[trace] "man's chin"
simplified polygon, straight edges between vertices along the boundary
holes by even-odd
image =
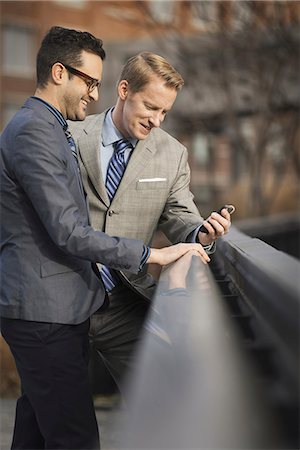
[[[84,112],[81,112],[77,114],[76,115],[74,119],[70,119],[76,121],[81,121],[85,120],[87,114],[85,110]]]
[[[136,134],[139,135],[134,137],[137,138],[139,140],[143,140],[147,138],[151,131],[151,130],[152,129],[148,130],[144,129],[146,130],[141,131],[138,133]]]

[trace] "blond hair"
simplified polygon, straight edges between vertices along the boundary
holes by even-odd
[[[156,75],[165,81],[165,85],[178,91],[182,88],[184,81],[182,77],[171,64],[162,57],[151,52],[143,52],[130,58],[123,67],[119,81],[123,80],[127,81],[132,91],[135,92],[141,91],[146,84],[148,84],[152,76]]]

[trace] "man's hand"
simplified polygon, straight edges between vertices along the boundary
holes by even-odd
[[[220,214],[216,212],[212,212],[208,218],[202,223],[208,231],[208,234],[199,232],[198,236],[199,242],[203,245],[208,245],[221,236],[227,234],[231,225],[231,220],[230,215],[227,210],[223,208]]]
[[[205,264],[211,260],[203,248],[201,244],[193,243],[189,244],[185,243],[182,243],[159,249],[151,248],[150,255],[146,263],[154,263],[158,264],[162,266],[169,264],[175,261],[185,254],[190,251],[194,251],[194,254],[198,255]]]

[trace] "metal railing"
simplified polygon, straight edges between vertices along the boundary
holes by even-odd
[[[196,257],[187,255],[163,271],[137,356],[136,373],[130,375],[128,386],[128,412],[123,428],[121,449],[259,449],[294,448],[297,438],[293,424],[289,434],[282,423],[282,413],[297,414],[296,399],[298,391],[297,370],[298,320],[297,309],[299,305],[296,288],[298,264],[295,260],[234,230],[218,244],[218,250],[211,267],[205,265]],[[260,371],[256,360],[252,356],[255,346],[267,349],[280,366],[286,377],[272,374],[273,365],[268,376]],[[236,323],[238,317],[248,335],[242,333]],[[270,386],[275,390],[271,399]],[[275,275],[279,266],[280,274]]]
[[[263,384],[266,401],[276,414],[279,420],[280,433],[283,437],[284,448],[299,448],[299,353],[300,293],[300,265],[299,261],[282,252],[276,250],[258,239],[247,236],[233,227],[230,233],[218,243],[218,250],[215,256],[213,269],[216,278],[223,280],[219,282],[220,287],[224,282],[227,290],[224,294],[224,298],[235,322],[241,330],[245,350],[254,362]]]

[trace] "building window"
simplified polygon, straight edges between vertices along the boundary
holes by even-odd
[[[217,14],[218,2],[210,1],[191,1],[191,7],[192,15],[191,22],[192,26],[200,31],[217,31],[217,22],[218,18]]]
[[[36,50],[35,43],[35,35],[32,29],[24,27],[20,27],[19,25],[4,25],[2,31],[2,60],[3,74],[9,76],[19,76],[23,78],[32,78],[35,74],[35,54]]]
[[[65,7],[76,8],[80,9],[85,7],[86,5],[86,0],[55,0],[55,4],[56,3],[61,6]]]
[[[153,0],[149,2],[149,8],[152,18],[159,23],[163,24],[170,23],[172,22],[174,18],[175,8],[175,3],[177,3],[173,1],[159,0]]]
[[[234,30],[236,31],[240,31],[244,29],[247,24],[248,26],[250,22],[251,24],[252,7],[252,3],[250,2],[242,2],[238,1],[232,3],[233,8],[232,13],[232,21],[231,25]],[[263,3],[265,2],[260,2]]]
[[[193,136],[192,148],[194,157],[194,160],[199,167],[204,168],[208,167],[210,162],[210,155],[208,138],[203,134],[199,132]]]

